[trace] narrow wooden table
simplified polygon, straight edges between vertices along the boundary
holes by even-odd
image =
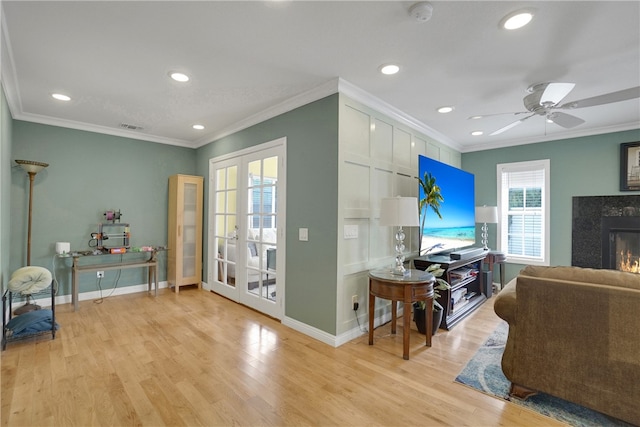
[[[83,272],[89,272],[113,270],[119,270],[131,268],[148,268],[148,290],[150,291],[153,285],[155,292],[155,296],[157,296],[158,285],[157,270],[157,261],[156,256],[159,250],[166,250],[163,248],[153,248],[153,251],[133,252],[127,252],[124,254],[148,254],[148,259],[135,261],[125,262],[121,261],[103,263],[103,260],[111,258],[115,255],[124,255],[122,254],[107,254],[109,253],[94,254],[90,251],[83,251],[81,252],[75,251],[70,254],[56,255],[61,258],[73,257],[72,270],[72,303],[74,311],[78,311],[79,299],[79,274]],[[100,260],[101,263],[86,265],[79,265],[79,258],[84,258],[96,260]]]
[[[373,345],[373,337],[375,310],[375,297],[392,301],[392,314],[391,333],[396,334],[397,302],[402,301],[404,305],[403,326],[403,359],[409,360],[410,326],[412,307],[412,303],[419,301],[425,301],[426,305],[425,321],[426,325],[426,346],[431,346],[433,315],[433,302],[434,292],[433,287],[435,280],[433,275],[420,270],[409,270],[410,276],[400,276],[391,274],[390,269],[382,269],[369,271],[369,345]]]

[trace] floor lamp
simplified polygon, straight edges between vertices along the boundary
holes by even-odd
[[[380,226],[397,226],[398,229],[395,235],[396,241],[395,247],[396,257],[396,264],[391,273],[394,275],[403,276],[409,275],[410,271],[406,270],[404,266],[404,249],[405,251],[404,240],[405,236],[403,227],[408,226],[419,226],[418,205],[417,197],[399,197],[385,198],[381,199],[380,222]]]
[[[32,225],[32,216],[33,194],[33,185],[36,174],[48,166],[48,164],[40,162],[24,160],[15,160],[15,162],[27,172],[29,177],[29,196],[28,219],[27,257],[27,266],[31,266],[31,247]],[[39,308],[37,305],[28,303],[30,295],[27,295],[27,303],[15,311],[16,315]]]

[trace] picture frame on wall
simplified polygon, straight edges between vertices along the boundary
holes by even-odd
[[[620,191],[640,191],[640,141],[637,142],[621,143],[620,182]]]

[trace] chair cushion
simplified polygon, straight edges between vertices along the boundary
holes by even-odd
[[[36,266],[28,266],[20,268],[13,273],[9,282],[8,283],[8,289],[15,293],[30,294],[38,292],[51,284],[52,278],[50,271],[45,268]]]

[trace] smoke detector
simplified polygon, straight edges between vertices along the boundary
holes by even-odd
[[[411,16],[417,21],[421,23],[426,22],[431,19],[433,11],[433,6],[428,2],[419,2],[410,7],[409,12],[410,16]]]

